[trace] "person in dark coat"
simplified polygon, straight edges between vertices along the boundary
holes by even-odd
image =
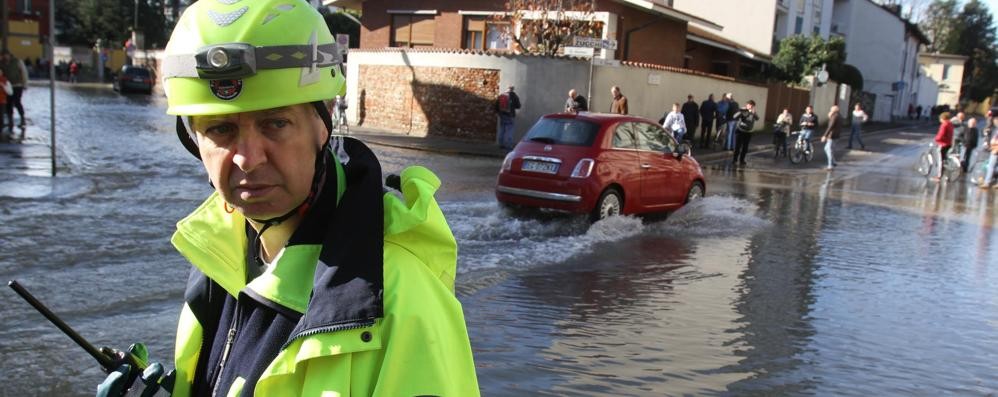
[[[699,124],[699,107],[695,101],[693,95],[691,94],[687,96],[687,101],[682,105],[681,112],[684,116],[686,127],[686,131],[690,134],[688,138],[692,141],[695,141],[695,137],[696,129]]]
[[[700,147],[705,148],[709,145],[709,141],[717,110],[717,105],[714,101],[713,94],[710,94],[707,99],[701,103],[699,110],[701,118],[701,124]]]

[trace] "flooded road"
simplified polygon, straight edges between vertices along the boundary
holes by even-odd
[[[911,164],[928,136],[924,131],[901,131],[879,138],[880,152],[849,155],[833,173],[815,169],[787,170],[757,156],[747,171],[708,166],[708,197],[663,219],[614,218],[592,225],[575,218],[553,215],[527,217],[501,212],[491,195],[498,159],[451,156],[374,146],[386,172],[397,172],[407,165],[424,164],[437,172],[445,183],[438,197],[459,242],[458,296],[463,302],[483,396],[833,395],[992,395],[998,386],[998,234],[996,228],[998,190],[985,191],[960,183],[937,185],[915,176]],[[105,88],[59,87],[59,144],[66,166],[57,179],[0,171],[0,280],[17,279],[95,344],[123,347],[134,341],[146,342],[154,359],[169,362],[188,264],[168,244],[174,223],[196,207],[210,191],[203,168],[178,145],[162,97],[120,96]],[[89,396],[103,377],[93,361],[10,291],[0,293],[0,376],[0,396]],[[48,90],[33,86],[24,97],[32,124],[27,141],[47,141]]]

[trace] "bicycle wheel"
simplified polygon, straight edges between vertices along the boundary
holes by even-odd
[[[804,151],[800,143],[794,145],[790,152],[790,159],[791,163],[795,164],[799,164],[803,160],[804,156]]]
[[[919,159],[916,167],[916,171],[923,176],[929,176],[933,168],[934,162],[934,157],[930,150],[925,152],[923,152]]]
[[[813,147],[810,142],[807,142],[804,151],[804,158],[806,162],[810,162],[813,159],[814,151]]]
[[[944,176],[947,181],[957,181],[962,175],[962,170],[960,162],[954,158],[950,157],[946,163],[944,170]]]
[[[985,174],[987,170],[988,162],[987,160],[978,159],[978,161],[972,166],[970,174],[969,179],[972,183],[978,184],[982,184],[985,178]]]

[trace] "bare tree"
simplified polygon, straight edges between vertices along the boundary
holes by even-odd
[[[551,56],[557,54],[561,48],[570,45],[574,36],[593,37],[601,37],[603,23],[595,19],[596,0],[508,0],[505,5],[506,12],[494,17],[496,23],[503,25],[503,35],[515,44],[514,51]]]

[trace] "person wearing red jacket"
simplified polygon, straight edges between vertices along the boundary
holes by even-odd
[[[939,117],[941,124],[934,140],[939,149],[938,151],[937,164],[939,164],[937,175],[933,177],[933,180],[940,181],[942,176],[944,161],[953,142],[954,128],[953,124],[950,121],[950,112],[943,112]]]

